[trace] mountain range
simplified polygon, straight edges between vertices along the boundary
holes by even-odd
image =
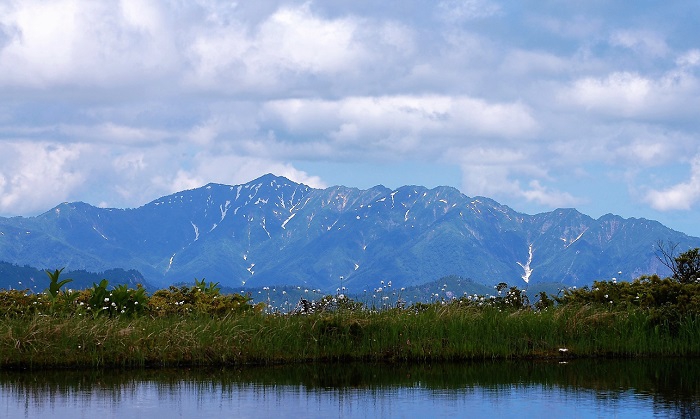
[[[505,281],[510,284],[559,283],[566,285],[584,285],[600,279],[632,279],[642,274],[667,273],[656,257],[658,242],[678,243],[680,249],[700,246],[700,238],[688,236],[648,219],[624,218],[610,214],[594,219],[573,209],[561,209],[534,215],[520,213],[487,197],[468,197],[451,187],[404,186],[393,190],[380,185],[366,190],[342,186],[317,189],[269,174],[242,185],[211,184],[165,196],[135,209],[98,208],[82,202],[64,203],[36,217],[0,218],[0,261],[43,268],[61,268],[101,272],[116,268],[139,271],[147,281],[158,286],[204,278],[228,287],[255,287],[290,284],[328,291],[343,287],[357,291],[377,286],[382,281],[393,281],[394,287],[414,286],[454,274],[486,285]]]

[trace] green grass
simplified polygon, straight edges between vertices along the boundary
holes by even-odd
[[[377,313],[359,312],[300,315],[271,315],[256,313],[218,317],[205,316],[119,317],[68,317],[37,315],[8,318],[0,326],[0,368],[82,367],[131,367],[156,366],[258,364],[345,360],[411,362],[530,358],[583,357],[700,356],[700,318],[687,318],[674,333],[649,324],[644,313],[631,311],[604,311],[588,306],[578,308],[566,307],[543,311],[518,311],[506,313],[493,308],[481,310],[436,306],[417,313],[406,310],[394,310]],[[569,350],[562,355],[560,347]]]

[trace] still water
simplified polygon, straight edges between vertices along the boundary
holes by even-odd
[[[503,418],[700,418],[700,359],[648,359],[644,360],[577,360],[566,363],[552,362],[491,362],[421,365],[361,364],[320,364],[232,369],[163,369],[119,371],[88,371],[0,372],[0,418],[7,418],[201,418],[227,417],[236,418],[385,418],[478,417]]]

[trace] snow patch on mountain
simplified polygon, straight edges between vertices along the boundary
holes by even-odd
[[[282,229],[286,229],[286,226],[289,221],[296,215],[296,213],[293,213],[282,223],[281,227]]]
[[[170,257],[168,267],[167,267],[165,272],[167,273],[171,268],[173,263],[174,258],[176,254],[177,253],[172,253],[174,254]]]
[[[588,229],[586,227],[576,238],[572,240],[567,243],[567,239],[566,238],[562,238],[562,239],[565,243],[565,247],[567,248],[580,239]]]
[[[262,219],[261,226],[268,236],[270,238],[272,238],[270,232],[267,230],[266,225],[266,220],[264,216]]]
[[[231,202],[230,200],[226,200],[225,204],[219,206],[221,214],[221,217],[219,223],[223,221],[229,209]]]
[[[533,258],[533,245],[529,244],[528,248],[529,256],[527,262],[524,264],[520,262],[516,263],[523,268],[524,272],[524,274],[520,277],[527,283],[529,283],[529,280],[533,270],[531,267],[532,260]]]
[[[93,230],[99,234],[103,239],[108,240],[110,240],[107,237],[98,230],[97,229],[97,228],[93,226]]]
[[[195,237],[194,241],[197,241],[199,237],[199,230],[198,226],[191,221],[190,222],[191,224],[194,229]]]

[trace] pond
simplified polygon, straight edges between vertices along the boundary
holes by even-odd
[[[700,418],[700,359],[645,359],[641,360],[601,360],[477,362],[456,364],[446,363],[426,365],[404,364],[321,364],[213,369],[198,368],[89,371],[0,371],[0,418],[137,418],[141,417],[178,418],[201,417],[285,418],[464,417],[636,418],[669,417]]]

